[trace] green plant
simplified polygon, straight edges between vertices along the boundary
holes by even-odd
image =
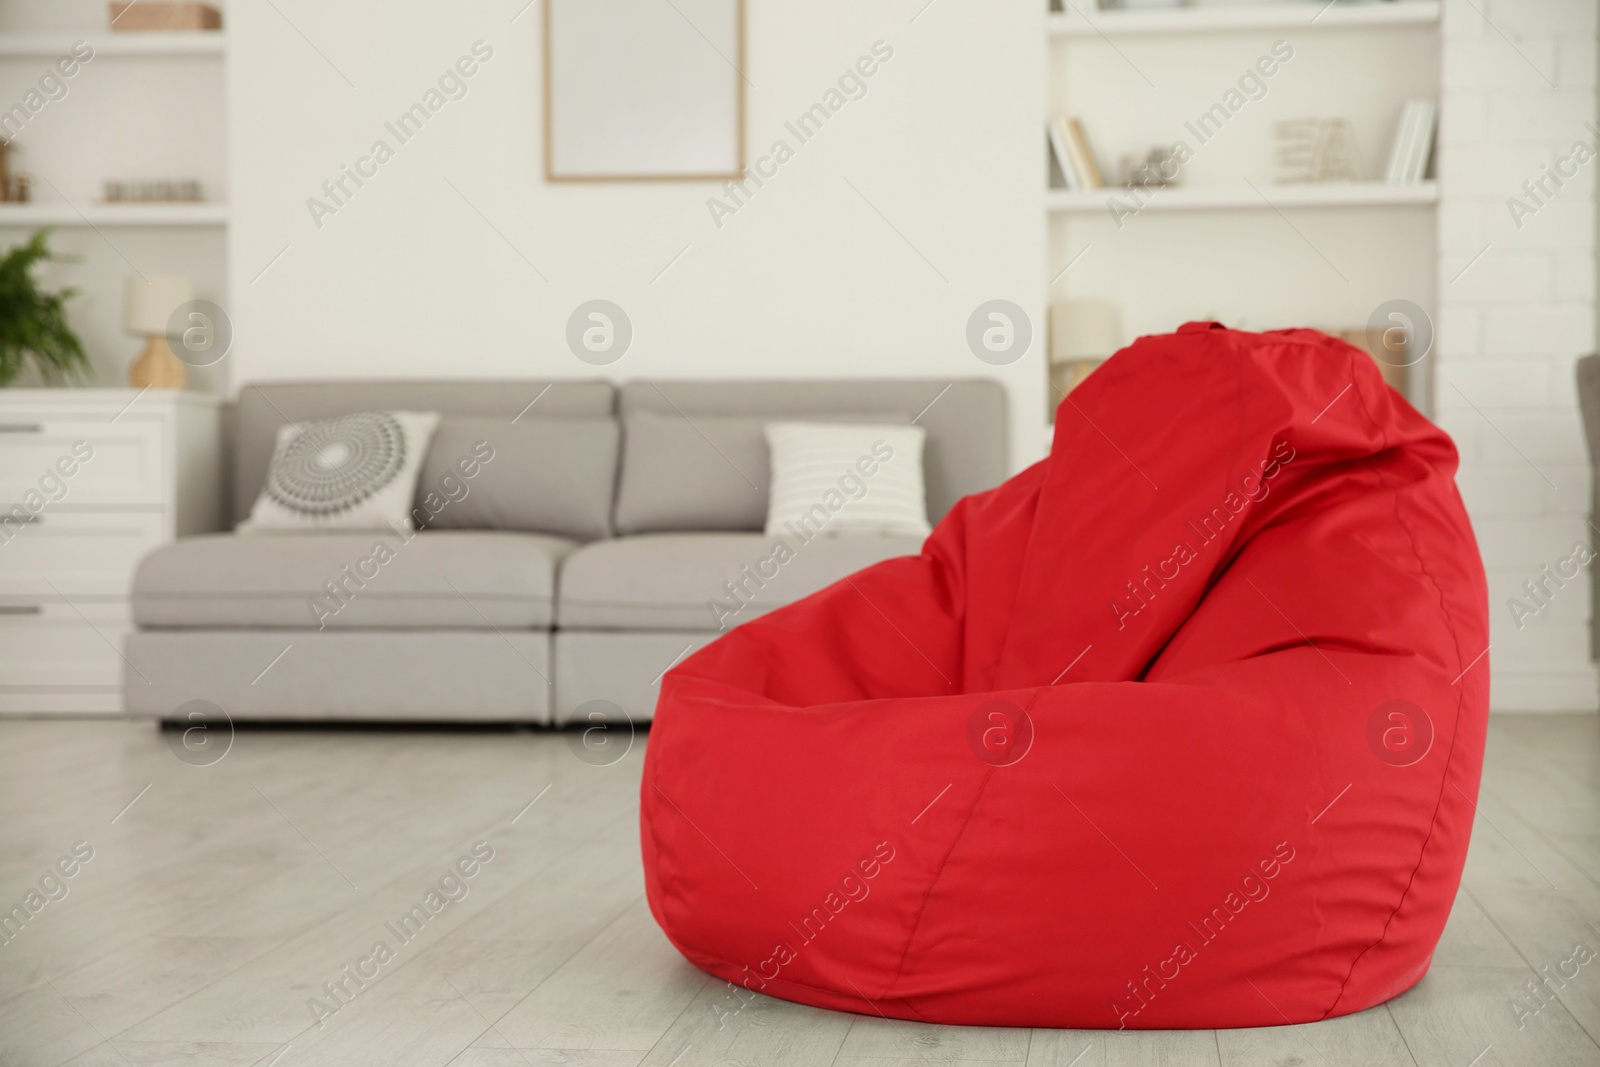
[[[31,360],[45,381],[56,382],[83,375],[90,367],[81,343],[67,323],[65,304],[77,291],[70,288],[50,293],[38,287],[32,269],[40,262],[55,259],[48,246],[49,229],[37,231],[27,242],[11,249],[0,258],[0,387],[15,381]]]

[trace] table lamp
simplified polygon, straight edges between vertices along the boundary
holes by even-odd
[[[186,367],[173,353],[167,341],[168,320],[177,308],[194,298],[191,280],[180,276],[156,275],[145,277],[129,275],[125,291],[124,328],[126,332],[147,337],[146,347],[129,369],[129,383],[138,388],[181,389],[186,382]]]
[[[1073,300],[1054,303],[1051,308],[1050,369],[1052,388],[1049,403],[1052,413],[1063,397],[1067,394],[1120,347],[1120,330],[1117,309],[1110,303],[1094,300]]]

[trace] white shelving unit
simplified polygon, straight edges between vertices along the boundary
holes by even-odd
[[[1051,189],[1045,198],[1050,212],[1106,212],[1108,200],[1112,197],[1130,204],[1142,203],[1140,210],[1159,211],[1235,210],[1286,208],[1368,207],[1432,205],[1438,201],[1438,182],[1429,181],[1413,185],[1393,185],[1381,182],[1358,182],[1291,185],[1255,184],[1173,187],[1139,190],[1106,188],[1084,191]]]
[[[1402,0],[1394,2],[1325,3],[1314,0],[1288,0],[1280,3],[1222,7],[1194,7],[1150,11],[1098,10],[1081,0],[1071,0],[1066,10],[1049,14],[1049,33],[1057,36],[1111,36],[1133,34],[1181,34],[1246,30],[1293,30],[1359,28],[1437,24],[1440,16],[1439,0]]]
[[[1435,0],[1335,2],[1324,0],[1193,0],[1183,8],[1150,11],[1100,10],[1094,0],[1059,0],[1042,18],[1049,66],[1039,132],[1057,115],[1079,118],[1106,181],[1114,183],[1122,162],[1186,150],[1177,184],[1161,188],[1046,189],[1043,224],[1048,235],[1047,301],[1102,300],[1118,310],[1122,345],[1143,334],[1168,332],[1189,319],[1214,319],[1251,331],[1301,326],[1360,332],[1390,300],[1407,300],[1434,314],[1438,281],[1438,182],[1391,186],[1380,178],[1406,100],[1440,98],[1441,4]],[[1308,184],[1279,183],[1277,124],[1305,118],[1344,119],[1353,132],[1362,180]],[[1431,359],[1410,370],[1405,391],[1426,411],[1431,400]]]
[[[126,279],[168,272],[193,279],[199,296],[221,302],[226,298],[230,209],[226,181],[224,107],[229,39],[226,30],[115,32],[105,4],[81,0],[10,0],[3,9],[5,32],[0,32],[0,114],[22,99],[62,57],[80,54],[75,72],[64,80],[67,91],[6,131],[15,138],[10,171],[32,177],[30,202],[0,202],[0,249],[14,247],[40,228],[50,227],[53,261],[40,267],[41,278],[52,287],[77,291],[67,305],[69,319],[89,355],[93,374],[86,384],[121,388],[138,347],[122,328]],[[198,180],[209,200],[197,202],[103,202],[105,181],[135,181]],[[220,366],[190,370],[190,389],[215,392],[225,389],[227,368]],[[80,41],[93,48],[92,58],[82,61]]]
[[[110,34],[103,33],[74,35],[55,33],[34,33],[0,34],[0,58],[55,57],[69,53],[77,42],[83,41],[92,47],[96,58],[115,56],[163,57],[196,56],[224,56],[226,51],[226,37],[222,31],[194,31],[190,32],[149,32]]]

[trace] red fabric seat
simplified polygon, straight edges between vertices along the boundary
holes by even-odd
[[[1367,354],[1311,330],[1253,334],[1193,323],[1171,335],[1143,338],[1105,364],[1060,407],[1052,455],[990,492],[962,500],[915,556],[885,561],[727,634],[667,674],[651,732],[642,788],[642,840],[649,904],[669,939],[700,969],[773,996],[846,1011],[944,1023],[1099,1028],[1208,1028],[1298,1023],[1362,1010],[1403,992],[1425,973],[1459,885],[1476,800],[1489,702],[1487,595],[1481,560],[1453,479],[1457,456],[1449,439],[1387,387]]]

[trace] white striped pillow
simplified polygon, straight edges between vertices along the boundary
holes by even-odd
[[[806,542],[817,536],[901,535],[924,537],[930,532],[926,509],[922,459],[925,431],[921,426],[800,422],[773,422],[764,427],[771,457],[771,485],[766,534]]]

